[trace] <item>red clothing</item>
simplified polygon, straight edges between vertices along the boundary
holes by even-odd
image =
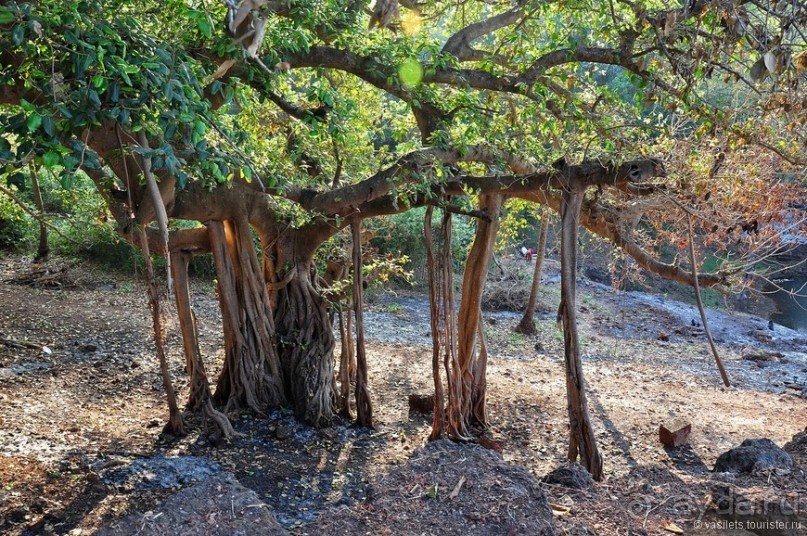
[[[527,262],[531,262],[534,252],[533,248],[530,248],[527,250],[526,257]]]

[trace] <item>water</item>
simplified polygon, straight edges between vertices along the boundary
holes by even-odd
[[[776,303],[779,310],[771,315],[770,319],[777,323],[791,328],[795,330],[803,331],[807,332],[807,277],[802,276],[777,282],[782,289],[768,296]],[[796,292],[800,295],[792,295],[788,292]]]

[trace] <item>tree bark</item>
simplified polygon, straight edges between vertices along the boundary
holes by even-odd
[[[218,281],[218,289],[224,332],[225,362],[217,384],[215,399],[229,411],[244,408],[263,415],[268,408],[283,405],[286,401],[284,394],[280,363],[274,343],[274,325],[269,303],[269,298],[255,251],[249,226],[244,219],[223,222],[211,221],[208,226]]]
[[[433,242],[432,222],[433,206],[428,206],[425,213],[423,230],[428,272],[428,276],[430,311],[430,321],[432,340],[432,373],[435,391],[432,429],[429,440],[443,439],[446,433],[445,403],[440,368],[440,318],[441,312],[438,294],[438,273],[436,269]]]
[[[730,387],[730,382],[714,341],[708,324],[706,312],[703,303],[698,279],[697,264],[697,257],[694,242],[694,234],[692,225],[691,216],[686,214],[689,236],[689,248],[692,270],[693,286],[699,311],[706,336],[722,380],[726,387]]]
[[[151,310],[156,352],[158,359],[165,393],[169,410],[169,420],[165,427],[166,431],[174,435],[185,435],[184,423],[177,404],[176,395],[172,383],[164,350],[165,336],[165,329],[163,325],[163,313],[160,296],[161,293],[157,282],[154,273],[146,231],[141,227],[138,231],[140,246],[144,256],[145,268],[144,272],[146,279],[149,302]]]
[[[576,273],[578,238],[580,208],[583,200],[583,192],[564,190],[561,208],[561,298],[558,316],[562,322],[564,337],[564,352],[566,372],[567,402],[570,424],[570,440],[568,456],[569,461],[575,461],[578,457],[595,480],[602,480],[602,459],[598,451],[588,411],[576,319]]]
[[[286,261],[277,262],[279,266],[288,266],[288,270],[277,287],[277,305],[274,316],[277,333],[277,346],[282,368],[285,388],[297,418],[315,426],[327,425],[333,419],[334,381],[333,353],[335,342],[325,300],[317,287],[317,276],[311,256],[301,254]],[[290,246],[283,251],[293,251]]]
[[[43,220],[39,220],[39,239],[38,243],[37,254],[35,258],[35,262],[43,261],[48,257],[49,250],[47,226]],[[35,166],[31,163],[30,168],[31,179],[34,201],[40,216],[44,218],[44,205],[39,183],[37,171]]]
[[[363,296],[361,234],[361,220],[357,217],[351,225],[352,235],[353,263],[353,302],[356,321],[356,361],[357,365],[356,376],[356,386],[355,390],[357,410],[357,421],[359,425],[371,427],[373,423],[372,414],[372,407],[368,387],[368,369],[365,346],[363,318]]]
[[[465,414],[463,410],[463,376],[457,354],[457,326],[454,307],[454,290],[452,240],[452,216],[450,212],[444,211],[442,223],[443,245],[441,260],[441,289],[444,360],[443,364],[446,372],[448,398],[446,410],[447,424],[446,428],[447,434],[451,439],[458,441],[471,441],[471,436],[467,430]]]
[[[536,330],[534,322],[534,315],[536,307],[542,272],[542,266],[545,258],[545,254],[548,230],[548,222],[549,220],[548,211],[542,210],[541,223],[539,230],[539,236],[533,277],[530,294],[525,312],[521,320],[514,329],[514,332],[520,333],[526,335],[532,335],[536,334]]]
[[[338,408],[339,414],[348,419],[352,419],[352,415],[350,407],[350,366],[352,350],[352,334],[346,326],[345,319],[345,312],[349,319],[352,314],[350,310],[344,311],[340,308],[338,312],[340,335],[341,340],[340,363],[339,372],[340,392]]]
[[[175,286],[175,298],[186,358],[187,373],[190,379],[190,392],[187,407],[193,411],[201,411],[204,416],[210,419],[215,423],[225,439],[229,439],[235,434],[228,417],[213,407],[209,383],[204,367],[198,342],[198,330],[195,316],[192,309],[188,277],[188,267],[191,254],[180,251],[171,253],[173,260],[171,264]]]
[[[461,410],[466,426],[474,426],[487,427],[487,423],[484,399],[484,378],[480,378],[480,373],[484,375],[485,365],[480,363],[477,348],[478,332],[481,328],[481,300],[492,256],[495,240],[499,225],[498,216],[504,200],[503,195],[494,194],[480,196],[479,209],[490,216],[491,221],[477,220],[477,227],[473,244],[467,259],[463,276],[462,294],[458,317],[458,361],[460,369],[461,393]],[[480,409],[479,413],[473,410],[476,406]]]

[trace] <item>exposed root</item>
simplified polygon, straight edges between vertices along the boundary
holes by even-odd
[[[357,369],[355,390],[357,410],[357,422],[362,426],[372,427],[373,423],[373,413],[368,386],[368,374],[364,335],[363,314],[363,298],[361,232],[361,220],[357,218],[351,223],[353,258],[353,293],[354,311],[356,319],[356,357]]]
[[[160,297],[161,292],[155,277],[147,237],[144,229],[140,228],[138,232],[141,249],[144,255],[145,263],[145,275],[147,284],[149,303],[152,314],[152,322],[155,339],[155,347],[160,366],[161,375],[169,409],[169,419],[164,430],[178,437],[185,434],[184,423],[177,404],[176,395],[171,380],[164,349],[165,337],[165,329],[163,323],[163,312]]]

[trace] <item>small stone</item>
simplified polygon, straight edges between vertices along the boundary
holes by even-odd
[[[90,343],[79,346],[79,350],[83,353],[92,353],[97,351],[98,350],[98,346],[94,344]]]
[[[544,477],[543,482],[550,484],[557,485],[572,489],[583,490],[588,490],[594,488],[594,482],[590,473],[581,465],[575,462],[572,462],[557,468],[550,472]]]
[[[760,329],[761,330],[754,330],[751,335],[757,340],[761,342],[770,342],[774,339],[769,333]]]
[[[674,423],[667,426],[663,424],[659,426],[659,438],[662,444],[668,447],[679,447],[687,444],[691,431],[691,424],[687,423]]]
[[[285,440],[291,437],[293,433],[293,431],[291,427],[287,425],[283,424],[279,424],[275,431],[275,435],[278,440]]]

